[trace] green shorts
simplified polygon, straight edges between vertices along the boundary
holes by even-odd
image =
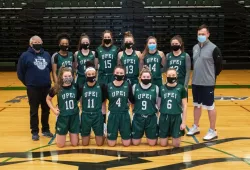
[[[185,134],[185,130],[180,130],[180,127],[182,123],[182,116],[181,114],[175,115],[165,114],[161,114],[159,120],[159,137],[161,138],[165,138],[169,137],[178,138],[184,135]]]
[[[76,76],[75,82],[77,85],[77,87],[82,87],[83,85],[86,81],[86,77],[83,75],[77,74],[77,78]]]
[[[59,115],[56,122],[56,133],[60,135],[65,135],[69,132],[73,134],[78,134],[80,130],[80,119],[79,114],[75,114],[73,115],[65,116],[61,116]]]
[[[81,116],[81,136],[90,136],[91,131],[91,127],[93,129],[95,136],[103,136],[103,132],[104,120],[103,116],[101,112],[97,113],[89,112],[83,112]]]
[[[132,124],[132,138],[135,139],[141,139],[143,136],[145,130],[146,137],[149,139],[157,139],[158,135],[158,131],[157,118],[156,114],[149,115],[135,114],[134,113]]]
[[[99,84],[107,84],[113,81],[114,79],[113,74],[107,74],[109,75],[103,74],[99,74],[98,76],[98,80]]]
[[[134,84],[138,84],[139,82],[139,81],[137,77],[130,77],[132,78],[127,78],[127,80],[131,85],[132,87]]]
[[[152,84],[154,84],[158,86],[159,88],[163,85],[162,82],[162,78],[153,78],[152,80]]]
[[[131,139],[131,124],[129,112],[119,113],[115,112],[111,112],[108,117],[107,128],[107,136],[108,140],[116,140],[118,135],[118,131],[119,131],[122,139],[125,140]]]

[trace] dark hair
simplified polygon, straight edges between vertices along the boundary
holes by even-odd
[[[105,45],[104,41],[104,37],[105,33],[109,33],[111,36],[111,44],[113,44],[113,35],[111,31],[109,30],[105,30],[102,34],[102,42],[101,46],[104,46]]]
[[[156,37],[152,36],[149,36],[146,41],[145,49],[144,50],[142,54],[142,58],[143,60],[148,53],[149,51],[148,45],[147,45],[149,40],[152,39],[154,39],[156,42],[157,45],[157,41]]]
[[[205,24],[202,25],[198,27],[198,31],[200,31],[202,29],[207,29],[208,33],[209,31],[209,27]]]
[[[174,36],[170,41],[170,45],[173,40],[177,40],[181,45],[181,51],[184,52],[184,43],[182,37],[179,35]]]
[[[124,74],[126,74],[126,71],[124,66],[119,64],[120,65],[117,65],[114,69],[114,73],[115,71],[115,70],[119,68],[120,69],[124,70]]]
[[[86,68],[92,67],[95,68],[95,64],[91,61],[87,61],[85,64]]]
[[[87,38],[89,41],[90,44],[90,39],[88,35],[84,33],[82,33],[79,40],[78,47],[79,52],[81,49],[81,42],[83,38]]]
[[[152,77],[152,74],[150,68],[146,65],[144,65],[140,73],[139,77],[141,78],[142,74],[145,73],[149,73]]]
[[[57,35],[57,38],[59,45],[62,39],[67,39],[70,43],[70,35],[67,33],[61,33]]]

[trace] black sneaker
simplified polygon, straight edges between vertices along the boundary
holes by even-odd
[[[38,141],[39,139],[39,135],[37,134],[32,134],[32,140],[34,141]]]
[[[42,135],[49,138],[53,137],[53,134],[49,131],[47,132],[42,132]]]

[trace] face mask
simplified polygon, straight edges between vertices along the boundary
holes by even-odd
[[[85,50],[89,49],[89,44],[81,44],[80,48]]]
[[[179,45],[172,45],[171,48],[172,51],[177,51],[182,47]]]
[[[68,51],[69,47],[69,46],[60,45],[60,50],[64,51]]]
[[[177,77],[167,77],[167,82],[171,84],[172,84],[176,82],[177,82]]]
[[[147,84],[151,83],[151,79],[141,79],[141,82],[145,85],[149,85]]]
[[[122,75],[114,75],[115,80],[120,81],[124,80],[124,77],[126,76]]]
[[[206,36],[202,35],[199,35],[198,38],[197,38],[200,43],[204,43],[206,40],[207,39]]]
[[[91,82],[91,83],[96,81],[96,76],[91,76],[93,77],[86,77],[87,82]]]
[[[104,43],[107,45],[111,43],[111,39],[104,39]]]
[[[125,44],[125,48],[130,49],[133,47],[133,43],[125,43],[124,46]]]
[[[156,44],[149,44],[148,47],[150,51],[152,51],[156,49]]]
[[[72,83],[73,79],[73,77],[66,77],[68,78],[63,78],[63,83],[68,84],[68,85]]]
[[[33,50],[34,48],[37,52],[38,51],[42,48],[42,44],[33,44]]]

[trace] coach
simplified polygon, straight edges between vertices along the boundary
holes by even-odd
[[[198,41],[200,42],[193,47],[193,67],[192,90],[193,95],[194,113],[194,124],[187,134],[189,136],[195,135],[200,133],[199,126],[199,122],[202,110],[201,111],[201,107],[208,110],[209,119],[210,123],[210,127],[208,131],[203,140],[208,141],[217,138],[217,133],[215,128],[216,120],[216,113],[214,101],[214,90],[216,82],[216,78],[220,73],[222,69],[222,56],[219,48],[208,39],[210,35],[209,28],[205,25],[203,25],[198,28]]]
[[[47,52],[42,48],[43,40],[38,36],[31,37],[29,42],[30,46],[26,52],[22,53],[19,59],[17,69],[17,74],[19,79],[27,88],[27,93],[29,101],[30,109],[30,125],[32,136],[32,140],[36,141],[39,140],[39,129],[38,125],[39,125],[38,110],[40,103],[41,105],[42,113],[41,117],[42,129],[42,135],[47,137],[51,137],[53,136],[50,130],[48,120],[49,122],[49,108],[46,102],[46,97],[51,86],[50,71],[51,73],[51,57],[48,52]]]

